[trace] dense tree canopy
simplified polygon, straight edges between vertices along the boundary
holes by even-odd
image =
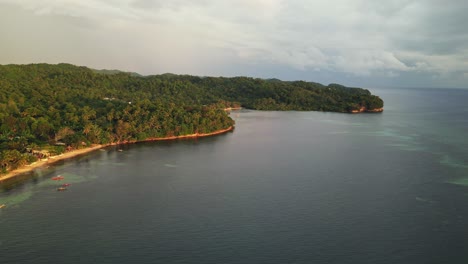
[[[265,110],[306,110],[348,112],[364,107],[368,110],[384,106],[382,100],[365,89],[349,88],[335,84],[327,86],[309,82],[285,82],[273,79],[267,80],[242,77],[230,78],[198,77],[194,76],[166,74],[146,77],[135,74],[116,71],[99,71],[67,64],[52,65],[46,64],[33,64],[31,65],[12,65],[0,66],[0,168],[5,171],[21,166],[45,155],[42,150],[46,149],[50,153],[59,153],[70,147],[77,148],[94,143],[124,142],[131,140],[142,140],[150,138],[212,132],[232,126],[234,122],[222,108],[242,106],[247,108]]]

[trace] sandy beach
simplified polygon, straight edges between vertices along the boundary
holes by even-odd
[[[68,159],[88,153],[102,148],[114,145],[126,144],[142,142],[159,141],[170,140],[183,139],[203,137],[211,136],[225,133],[233,130],[235,128],[232,126],[228,128],[209,133],[198,133],[186,135],[157,138],[151,138],[141,141],[130,141],[117,143],[105,144],[96,144],[86,148],[69,151],[59,155],[52,156],[45,160],[39,160],[35,162],[9,172],[6,174],[0,176],[0,183],[6,180],[28,172],[32,171],[37,168],[49,165],[62,160]]]
[[[87,148],[75,150],[70,151],[56,156],[52,156],[45,160],[39,160],[35,162],[14,170],[9,172],[6,174],[0,176],[0,182],[4,181],[11,178],[15,177],[21,174],[29,172],[37,168],[48,165],[52,164],[61,160],[72,158],[90,152],[94,151],[101,148],[106,145],[93,145]]]

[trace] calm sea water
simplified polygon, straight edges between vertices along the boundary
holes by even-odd
[[[139,144],[124,146],[122,153],[111,148],[33,172],[33,177],[1,185],[0,202],[8,205],[0,211],[0,263],[279,263],[392,263],[468,263],[468,90],[428,89],[417,90],[384,89],[372,91],[385,99],[385,113],[361,115],[312,112],[274,112],[248,111],[232,112],[238,126],[233,133],[203,139]],[[66,192],[56,192],[57,183],[49,178],[59,174],[65,176],[65,182],[73,183]]]

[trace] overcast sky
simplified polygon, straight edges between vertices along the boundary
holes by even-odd
[[[54,63],[64,62],[96,68],[117,69],[145,74],[158,74],[167,72],[211,76],[244,76],[315,81],[326,84],[336,82],[351,86],[380,87],[468,87],[468,1],[448,0],[389,0],[385,1],[363,0],[173,0],[0,0],[0,64],[45,62]]]

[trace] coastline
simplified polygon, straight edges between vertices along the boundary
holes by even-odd
[[[50,165],[59,161],[76,157],[85,154],[92,152],[105,147],[118,145],[125,144],[131,144],[140,142],[163,141],[168,140],[185,139],[192,138],[205,137],[217,135],[225,133],[234,130],[234,126],[231,126],[226,129],[218,130],[213,132],[207,133],[198,133],[186,135],[165,137],[159,138],[151,138],[139,141],[126,141],[117,143],[101,144],[94,144],[89,147],[81,149],[74,150],[58,155],[49,157],[47,160],[40,160],[36,162],[29,164],[17,169],[11,171],[3,175],[0,175],[0,183],[1,183],[7,180],[31,171],[43,166]]]
[[[234,130],[234,126],[233,126],[228,127],[228,128],[208,133],[199,133],[184,135],[178,136],[174,136],[158,138],[149,138],[141,141],[123,142],[126,143],[134,143],[141,142],[160,141],[182,139],[192,138],[205,137],[212,136],[221,134]]]
[[[225,108],[222,110],[229,112],[235,110],[240,110],[244,108],[241,107],[227,107],[229,108]]]
[[[74,150],[58,155],[52,156],[45,160],[40,160],[11,171],[5,174],[0,176],[0,183],[7,180],[28,172],[32,171],[40,167],[52,164],[59,161],[75,157],[84,154],[97,150],[104,147],[109,145],[96,144],[86,148]]]
[[[363,106],[359,109],[353,110],[350,112],[348,112],[354,114],[359,113],[380,113],[384,111],[383,107],[381,108],[377,108],[369,109]]]

